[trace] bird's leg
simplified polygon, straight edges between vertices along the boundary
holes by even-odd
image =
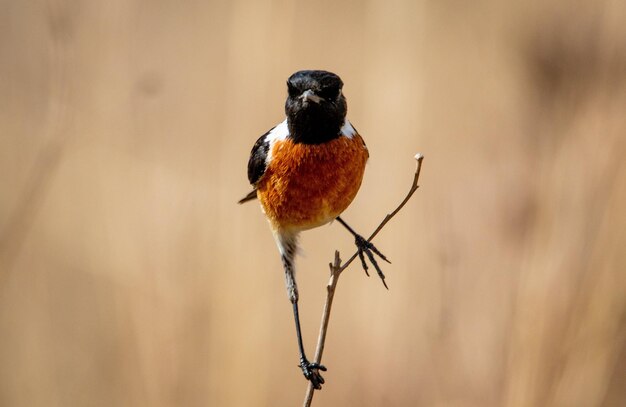
[[[388,289],[387,285],[385,281],[385,277],[374,255],[378,256],[385,261],[391,263],[373,244],[357,233],[340,217],[335,218],[355,237],[355,244],[357,247],[357,252],[363,268],[366,274],[369,276],[367,262],[366,264],[365,255],[367,257],[374,267],[384,286]]]
[[[300,361],[299,365],[306,379],[310,381],[315,389],[320,390],[325,381],[318,371],[327,371],[326,367],[318,363],[310,363],[305,354],[301,330],[298,307],[298,300],[299,296],[295,279],[294,266],[294,260],[296,248],[296,237],[288,238],[279,235],[278,242],[282,255],[281,257],[284,268],[286,285],[289,298],[292,304],[299,350],[300,356]]]
[[[297,299],[292,302],[293,306],[293,311],[295,320],[298,343],[300,354],[300,367],[306,379],[310,381],[315,389],[319,390],[325,382],[318,370],[327,371],[326,367],[320,364],[309,362],[306,357],[303,344],[298,311],[298,303]]]

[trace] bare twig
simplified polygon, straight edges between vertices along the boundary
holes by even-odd
[[[327,286],[327,297],[324,307],[320,329],[314,361],[320,364],[324,349],[328,325],[335,291],[340,275],[352,262],[358,256],[355,252],[343,265],[341,262],[340,253],[336,250],[333,263],[329,264],[331,276]],[[396,209],[385,217],[368,239],[370,242],[383,228],[405,205],[419,187],[418,183],[423,156],[419,153],[414,156],[417,161],[417,165],[412,185],[404,200],[400,203]],[[309,381],[303,406],[310,407],[312,400],[315,389]]]
[[[342,271],[340,255],[339,251],[335,251],[335,255],[334,262],[329,264],[331,276],[327,286],[327,296],[323,312],[321,325],[314,360],[318,361],[321,360],[325,344],[326,336],[334,294],[339,277]],[[315,388],[311,382],[309,382],[304,402],[304,406],[307,407],[311,404]]]

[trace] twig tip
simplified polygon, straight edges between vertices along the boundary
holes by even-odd
[[[420,153],[416,153],[415,157],[414,157],[418,162],[423,160],[424,156]]]

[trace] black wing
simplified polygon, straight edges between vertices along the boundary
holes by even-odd
[[[272,131],[270,130],[258,139],[252,149],[248,165],[248,179],[251,185],[255,186],[266,170],[266,160],[269,150],[269,141],[266,136]]]
[[[237,203],[241,204],[256,198],[256,184],[265,172],[267,165],[266,160],[269,150],[269,140],[266,136],[274,129],[271,129],[257,140],[252,149],[248,164],[248,180],[255,188]]]

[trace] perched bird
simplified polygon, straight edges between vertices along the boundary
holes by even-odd
[[[369,155],[364,141],[346,117],[347,107],[346,99],[342,92],[343,82],[335,73],[319,70],[305,70],[294,73],[287,81],[288,95],[285,106],[286,119],[259,138],[253,146],[248,164],[248,178],[254,189],[238,203],[242,203],[258,198],[268,220],[280,253],[284,269],[288,296],[293,306],[300,357],[300,366],[306,379],[310,380],[316,389],[320,389],[324,381],[318,370],[326,371],[325,366],[309,362],[304,352],[298,310],[298,290],[295,277],[294,258],[298,248],[299,232],[323,225],[337,219],[354,237],[361,263],[367,274],[366,256],[374,266],[385,287],[384,276],[375,259],[374,254],[388,261],[373,245],[355,231],[339,216],[350,204],[359,190]]]

